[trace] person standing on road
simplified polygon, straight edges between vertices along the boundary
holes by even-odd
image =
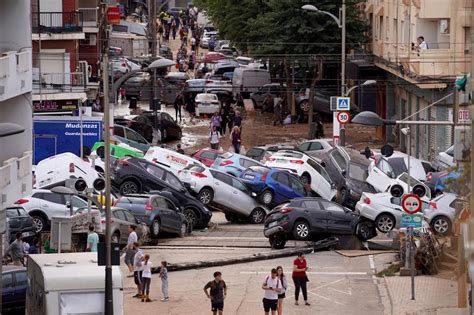
[[[231,107],[229,108],[228,117],[228,125],[229,133],[231,133],[234,125],[235,114],[236,115],[234,110],[233,107]]]
[[[226,132],[228,121],[228,107],[224,105],[223,106],[220,113],[221,119],[221,133],[224,137]]]
[[[222,133],[221,127],[222,119],[219,112],[217,111],[216,111],[211,118],[210,127],[216,127],[216,130],[221,133]]]
[[[282,266],[278,266],[276,269],[278,274],[278,278],[279,278],[282,285],[281,291],[278,295],[278,315],[282,315],[283,313],[283,302],[286,297],[286,289],[288,288],[288,284],[286,276],[284,274]]]
[[[142,293],[143,291],[141,302],[151,302],[151,299],[149,298],[149,294],[151,282],[151,276],[152,262],[150,261],[150,257],[147,253],[144,257],[144,260],[142,264],[143,272],[142,271],[143,288]]]
[[[92,252],[97,252],[97,245],[99,241],[99,237],[97,233],[94,230],[94,226],[95,225],[91,224],[89,226],[89,233],[87,239],[87,246],[86,250]]]
[[[216,271],[213,275],[215,280],[210,281],[205,285],[203,289],[206,295],[211,301],[211,310],[214,315],[218,315],[216,314],[223,315],[224,302],[227,294],[227,289],[225,281],[222,278],[222,272]]]
[[[231,135],[231,140],[234,150],[234,151],[236,154],[240,154],[241,140],[240,129],[238,126],[234,126]]]
[[[144,259],[144,254],[142,249],[140,249],[140,246],[138,242],[134,242],[134,248],[136,252],[133,259],[133,260],[134,281],[137,286],[138,292],[134,297],[139,298],[143,298],[144,294],[143,289],[143,270],[142,263]]]
[[[168,287],[168,279],[167,262],[162,260],[161,265],[159,276],[161,278],[162,286],[161,285],[163,297],[161,300],[161,301],[166,302],[169,300]]]
[[[276,315],[276,313],[278,306],[278,296],[280,293],[282,288],[282,284],[278,276],[277,269],[273,268],[271,271],[271,275],[267,276],[264,281],[262,285],[262,289],[265,290],[263,301],[262,300],[263,304],[265,315],[269,315],[271,310],[272,315]]]
[[[307,264],[304,253],[299,253],[297,258],[293,261],[293,271],[292,276],[295,287],[295,305],[298,305],[298,301],[300,289],[301,289],[305,301],[305,305],[309,306],[310,304],[307,298],[307,283],[309,280],[306,273],[308,269]]]
[[[128,267],[130,272],[133,272],[133,261],[135,253],[134,247],[134,243],[138,242],[138,237],[136,232],[135,231],[136,227],[134,225],[130,225],[129,228],[129,234],[126,249],[125,260],[124,258],[125,263]]]
[[[183,154],[184,155],[185,153],[183,149],[182,148],[181,144],[177,144],[177,150],[176,148],[177,153]]]
[[[242,133],[243,121],[243,119],[241,115],[240,111],[236,111],[235,114],[235,116],[233,120],[233,124],[234,128],[235,126],[239,127],[240,131],[240,133]]]
[[[23,247],[22,234],[21,232],[17,232],[15,241],[12,242],[7,249],[5,253],[5,255],[10,254],[14,265],[19,266],[23,265],[23,257],[24,259]]]
[[[189,98],[188,96],[186,108],[189,113],[190,117],[190,121],[192,124],[195,114],[195,101],[194,97],[190,96]]]
[[[209,137],[209,142],[212,149],[217,150],[218,150],[220,146],[220,142],[221,136],[220,132],[218,131],[216,126],[212,126],[212,128]]]
[[[181,109],[184,104],[184,102],[183,97],[181,93],[178,93],[175,100],[174,104],[175,114],[175,119],[177,123],[178,121],[178,114],[179,116],[179,120],[181,123],[182,119]]]

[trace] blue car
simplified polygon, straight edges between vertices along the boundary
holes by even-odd
[[[252,166],[243,172],[240,177],[244,182],[253,192],[257,194],[258,201],[264,205],[269,206],[277,205],[297,197],[305,197],[307,194],[303,183],[298,177],[284,170],[272,169],[262,166]]]
[[[264,164],[263,164],[243,155],[238,154],[229,152],[227,152],[217,157],[217,158],[211,167],[220,171],[226,173],[235,177],[240,177],[241,173],[250,167],[255,166],[259,166],[264,167]]]
[[[438,196],[444,192],[448,192],[447,181],[450,180],[455,180],[460,177],[460,173],[453,171],[450,172],[446,171],[442,171],[440,172],[436,172],[428,173],[427,178],[426,184],[430,189],[433,196]],[[452,188],[456,191],[455,187]]]
[[[4,266],[2,272],[2,302],[1,309],[2,313],[7,314],[24,314],[25,310],[26,295],[26,291],[28,286],[28,283],[26,269],[27,268],[15,266]]]

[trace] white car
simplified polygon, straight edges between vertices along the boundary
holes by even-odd
[[[101,177],[100,175],[91,165],[72,153],[63,153],[48,158],[41,161],[36,165],[35,174],[35,181],[34,188],[50,188],[50,187],[63,185],[67,179],[74,178],[82,178],[90,189],[94,187],[94,181]]]
[[[398,152],[389,157],[385,157],[377,154],[371,162],[368,169],[369,174],[366,181],[375,188],[375,191],[384,192],[391,186],[397,183],[397,179],[402,173],[406,173],[408,170],[408,155],[400,152]],[[411,157],[410,160],[410,176],[421,182],[426,182],[426,172],[421,160]]]
[[[206,79],[205,87],[205,91],[208,93],[214,93],[217,91],[225,91],[231,93],[233,89],[232,85],[232,81],[222,76],[208,76],[210,77]]]
[[[216,112],[220,111],[220,103],[216,94],[208,93],[201,93],[196,95],[195,99],[196,109],[196,116],[199,116],[203,114],[213,114]]]
[[[73,213],[80,208],[87,207],[87,202],[76,196],[71,196],[54,193],[49,190],[41,189],[34,189],[31,195],[20,199],[15,202],[15,205],[19,205],[24,208],[33,219],[35,224],[37,233],[47,230],[49,226],[52,217],[70,217],[70,207],[73,207]]]
[[[200,46],[203,48],[208,48],[209,46],[209,42],[211,38],[212,37],[216,37],[218,33],[214,31],[210,31],[208,32],[204,32],[200,42]]]
[[[275,153],[266,160],[265,164],[267,167],[287,170],[300,177],[303,183],[309,185],[313,191],[321,197],[327,200],[333,200],[336,195],[336,189],[331,179],[325,169],[313,158],[308,155],[301,152],[289,150],[280,150]]]
[[[191,164],[204,166],[202,163],[195,159],[186,155],[184,155],[172,150],[160,147],[150,147],[143,158],[169,170],[175,175],[177,176],[179,171],[183,170],[186,167]]]
[[[395,228],[399,228],[401,223],[402,215],[404,212],[401,205],[401,197],[394,197],[389,193],[379,193],[375,194],[369,193],[363,193],[359,202],[356,203],[355,211],[361,216],[375,222],[376,229],[385,234]],[[422,201],[422,210],[429,208],[429,199],[423,196]]]
[[[254,59],[249,57],[242,56],[238,56],[236,59],[236,60],[240,65],[241,66],[246,66],[254,62]]]
[[[433,164],[433,168],[437,171],[441,171],[446,169],[450,167],[454,167],[455,166],[454,155],[454,146],[449,147],[446,151],[438,153],[438,154],[434,159]]]
[[[467,206],[467,202],[455,194],[451,193],[444,193],[435,198],[429,202],[429,208],[425,209],[423,212],[425,219],[436,233],[442,235],[447,235],[451,233],[454,225],[456,205],[459,203],[461,208]]]
[[[321,158],[325,153],[329,151],[334,147],[333,144],[333,139],[328,138],[326,139],[319,139],[309,140],[302,143],[297,146],[297,148],[301,151],[305,152],[307,154],[317,158]]]
[[[198,199],[205,205],[215,205],[224,212],[228,221],[235,221],[240,218],[244,218],[255,224],[263,223],[265,217],[269,211],[266,207],[260,205],[254,197],[256,197],[241,180],[225,173],[199,165],[190,165],[178,173],[178,177],[186,186],[196,194]]]

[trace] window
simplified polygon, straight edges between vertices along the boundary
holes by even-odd
[[[383,39],[384,25],[384,18],[385,17],[381,16],[379,18],[379,39],[381,40]]]
[[[324,210],[328,211],[339,212],[345,212],[343,207],[340,206],[334,203],[323,200],[320,200],[321,203]]]
[[[13,287],[13,278],[12,273],[5,273],[7,274],[2,274],[2,287],[5,288],[9,288]]]
[[[330,155],[332,160],[340,171],[345,171],[346,165],[345,159],[344,158],[341,153],[337,151],[333,151]]]
[[[284,185],[290,187],[289,178],[288,174],[281,172],[280,172],[272,175],[273,178],[278,182]]]
[[[13,208],[15,209],[8,209],[6,210],[6,214],[7,218],[11,218],[19,216],[18,215],[18,208]]]
[[[312,200],[306,200],[303,202],[305,207],[311,210],[319,210],[321,207],[320,203],[318,201]]]
[[[399,44],[398,31],[398,19],[394,18],[393,21],[393,42],[397,44]]]
[[[246,155],[249,157],[253,158],[257,158],[261,156],[264,152],[264,150],[263,149],[255,148],[250,148],[252,149],[248,150]]]
[[[324,149],[321,143],[319,142],[312,142],[310,145],[310,146],[309,150],[311,151],[320,150]]]
[[[162,179],[165,171],[160,168],[154,166],[150,164],[147,164],[146,166],[146,170],[152,175],[160,179]]]
[[[384,159],[380,159],[377,164],[377,168],[378,168],[385,174],[391,178],[395,178],[395,173],[394,175],[393,169],[388,162]]]
[[[348,176],[353,179],[358,181],[365,182],[368,176],[368,168],[362,165],[357,164],[353,163],[350,163],[349,166],[348,172]]]
[[[121,210],[117,210],[113,212],[114,217],[120,220],[126,221],[126,218],[124,212]]]
[[[63,196],[59,194],[51,193],[45,193],[43,197],[43,199],[49,202],[60,204],[65,204],[65,201]]]
[[[71,203],[72,207],[77,208],[79,208],[87,206],[87,202],[77,197],[73,196],[72,195]]]
[[[126,138],[129,140],[130,140],[134,141],[139,142],[140,139],[138,138],[136,133],[133,131],[129,129],[125,129],[126,134]]]
[[[299,150],[304,151],[308,151],[309,149],[309,147],[311,143],[309,142],[305,142],[301,144],[298,147]]]
[[[210,170],[214,178],[228,185],[233,186],[232,179],[232,177],[228,175],[218,172]]]
[[[392,197],[390,200],[391,204],[398,205],[396,206],[401,206],[401,198],[397,197]]]
[[[28,278],[26,272],[22,271],[20,272],[16,272],[15,275],[16,282],[16,286],[26,286],[28,283]]]
[[[289,177],[290,185],[289,185],[292,189],[300,194],[305,195],[306,193],[304,186],[299,179],[294,178],[296,177],[290,176]]]
[[[174,188],[178,190],[182,190],[185,189],[179,179],[172,174],[168,172],[166,175],[165,182],[167,183]]]
[[[317,172],[329,183],[332,183],[332,180],[322,166],[317,163],[311,159],[308,159],[307,163]]]
[[[124,128],[120,126],[114,126],[114,135],[117,136],[121,137],[125,137],[124,134]]]
[[[245,185],[241,182],[235,178],[232,178],[232,186],[237,189],[243,192],[247,193],[248,191]]]
[[[127,221],[133,224],[137,222],[133,214],[128,211],[123,211],[124,215],[126,219],[126,221]]]
[[[258,166],[260,165],[256,162],[249,159],[241,158],[240,157],[239,163],[242,167],[246,168],[246,169],[252,166]]]

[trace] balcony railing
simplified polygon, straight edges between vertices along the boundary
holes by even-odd
[[[81,8],[77,9],[82,13],[83,21],[83,26],[86,27],[97,27],[98,25],[98,8]]]
[[[83,31],[83,12],[34,12],[32,15],[32,25],[33,33],[75,33]]]
[[[33,85],[35,92],[41,89],[45,93],[58,91],[63,92],[72,92],[83,91],[86,86],[84,72],[75,72],[73,73],[43,73],[40,78],[38,74],[33,76]]]

